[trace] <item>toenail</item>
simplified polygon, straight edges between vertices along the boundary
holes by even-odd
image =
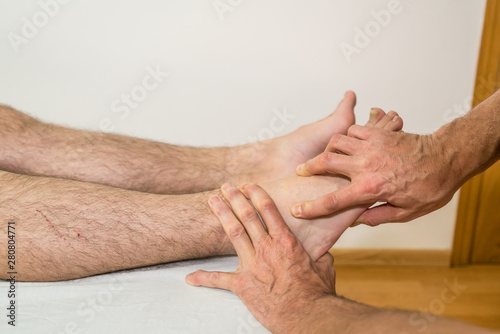
[[[371,114],[375,116],[375,115],[378,116],[379,112],[379,111],[372,108],[370,111]]]
[[[399,117],[397,116],[395,116],[392,121],[395,122],[397,122],[399,119]]]

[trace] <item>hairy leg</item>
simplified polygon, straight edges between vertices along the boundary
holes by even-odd
[[[52,281],[72,279],[120,270],[180,260],[235,253],[216,217],[212,214],[207,204],[208,199],[219,191],[180,195],[163,195],[125,190],[97,184],[53,178],[31,176],[0,172],[0,217],[4,217],[0,225],[0,258],[8,259],[8,225],[14,227],[17,254],[15,267],[19,281]],[[332,234],[339,233],[337,228],[332,229],[332,222],[341,224],[339,228],[354,220],[352,210],[345,216],[338,215],[313,226],[292,217],[287,209],[295,201],[318,195],[339,185],[339,179],[331,177],[314,176],[309,178],[293,177],[264,186],[279,204],[288,224],[311,254],[319,254],[332,240]],[[0,278],[8,278],[7,260],[0,263]]]
[[[295,174],[295,167],[320,153],[326,146],[330,137],[336,133],[346,133],[348,127],[354,123],[353,109],[355,102],[355,93],[348,92],[336,111],[326,118],[316,123],[304,126],[290,134],[277,138],[236,147],[210,148],[198,148],[177,146],[117,135],[76,130],[41,122],[9,107],[0,107],[0,170],[22,174],[55,177],[97,183],[125,189],[154,193],[175,194],[199,192],[217,188],[227,180],[234,183],[249,182],[265,182]]]
[[[0,258],[5,260],[0,261],[0,278],[8,278],[7,258],[8,226],[12,222],[17,257],[15,265],[18,281],[48,281],[65,280],[119,270],[180,260],[232,253],[232,247],[225,242],[226,238],[217,220],[210,211],[207,203],[209,196],[219,191],[185,195],[161,195],[125,190],[96,184],[60,179],[31,176],[0,172],[0,218]]]
[[[16,268],[19,280],[44,281],[63,280],[149,265],[179,260],[234,253],[232,246],[207,204],[208,198],[219,191],[182,195],[161,195],[125,190],[97,184],[68,180],[0,172],[0,216],[5,218],[0,224],[0,257],[7,258],[7,234],[9,222],[15,222],[17,261]],[[274,198],[292,230],[296,234],[313,257],[318,257],[328,250],[359,213],[353,209],[332,217],[311,222],[296,219],[291,216],[289,209],[292,203],[318,196],[334,187],[342,187],[349,183],[343,178],[324,176],[292,177],[263,185]],[[5,262],[0,262],[0,276],[9,271]]]

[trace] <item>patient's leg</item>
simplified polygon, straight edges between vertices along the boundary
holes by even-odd
[[[186,259],[196,258],[235,253],[218,220],[207,206],[208,199],[220,191],[181,195],[162,195],[126,190],[90,183],[61,179],[31,176],[0,172],[0,218],[0,260],[0,278],[8,278],[7,272],[16,271],[18,281],[44,281],[65,280],[120,270]],[[325,177],[293,177],[266,186],[286,216],[292,203],[305,199],[303,195],[318,196],[336,186],[336,179]],[[325,242],[318,244],[318,236],[323,237],[327,231],[309,229],[305,222],[299,221],[287,215],[293,230],[310,251],[316,254],[325,248]],[[15,269],[8,269],[8,226],[13,226],[16,254]],[[359,213],[357,211],[342,218],[342,226],[352,223]],[[332,228],[332,224],[322,224],[323,228]]]
[[[218,220],[211,212],[207,204],[208,199],[219,191],[185,195],[161,195],[125,190],[96,184],[53,178],[31,176],[0,172],[0,218],[0,259],[7,259],[7,234],[9,222],[14,222],[17,257],[15,267],[18,280],[46,281],[63,280],[172,261],[233,253],[233,249]],[[340,178],[313,176],[308,178],[294,177],[263,185],[272,195],[291,227],[309,252],[315,256],[327,250],[345,228],[351,224],[360,212],[351,210],[326,220],[310,221],[297,220],[289,215],[292,203],[320,196],[336,187],[346,186],[347,181]],[[7,261],[0,261],[0,278],[8,278]]]
[[[296,166],[319,154],[326,146],[330,137],[337,133],[346,133],[348,127],[354,123],[353,108],[355,104],[355,94],[349,91],[334,113],[321,121],[302,127],[290,134],[278,138],[236,147],[210,148],[198,148],[177,146],[117,135],[76,130],[41,122],[11,108],[0,106],[0,170],[23,174],[56,177],[103,184],[126,189],[155,193],[166,193],[173,194],[198,192],[217,188],[227,180],[237,184],[244,182],[265,182],[295,174]]]
[[[231,253],[233,249],[224,242],[225,236],[217,220],[210,211],[207,202],[210,195],[218,192],[183,195],[160,195],[126,190],[95,184],[61,179],[31,176],[0,172],[0,239],[0,278],[8,278],[7,258],[8,222],[13,222],[15,236],[17,280],[26,281],[45,281],[64,280],[131,268],[179,260]]]

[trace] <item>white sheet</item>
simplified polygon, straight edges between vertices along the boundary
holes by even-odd
[[[16,328],[7,325],[7,294],[8,282],[0,281],[0,303],[1,315],[0,333],[48,333],[52,334],[67,333],[217,333],[269,333],[250,313],[241,301],[231,292],[214,289],[192,287],[184,283],[185,275],[197,269],[231,271],[237,267],[238,261],[236,256],[181,262],[103,275],[65,282],[45,283],[17,283],[17,307]]]

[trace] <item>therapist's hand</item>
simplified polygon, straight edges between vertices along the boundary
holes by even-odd
[[[460,185],[460,177],[456,175],[450,166],[451,157],[447,155],[443,145],[431,135],[423,136],[401,132],[393,132],[378,128],[355,125],[348,130],[348,136],[336,135],[332,138],[325,152],[297,167],[297,174],[304,176],[327,173],[347,175],[351,180],[350,186],[324,196],[310,202],[300,203],[300,216],[292,209],[295,216],[308,219],[333,213],[343,209],[362,204],[371,205],[377,202],[387,203],[367,210],[355,222],[373,226],[388,222],[406,222],[433,211],[447,204]]]
[[[186,281],[189,285],[226,289],[235,293],[261,323],[273,332],[289,333],[298,328],[300,322],[310,309],[313,302],[335,294],[335,273],[333,267],[333,257],[328,252],[314,263],[298,240],[289,229],[271,198],[263,189],[256,185],[245,185],[240,188],[241,192],[226,183],[223,187],[232,209],[217,196],[212,197],[209,202],[211,209],[220,220],[227,235],[234,246],[239,258],[239,265],[236,271],[231,273],[198,271],[187,276]],[[260,214],[267,227],[267,231],[253,208],[248,201],[249,199]]]

